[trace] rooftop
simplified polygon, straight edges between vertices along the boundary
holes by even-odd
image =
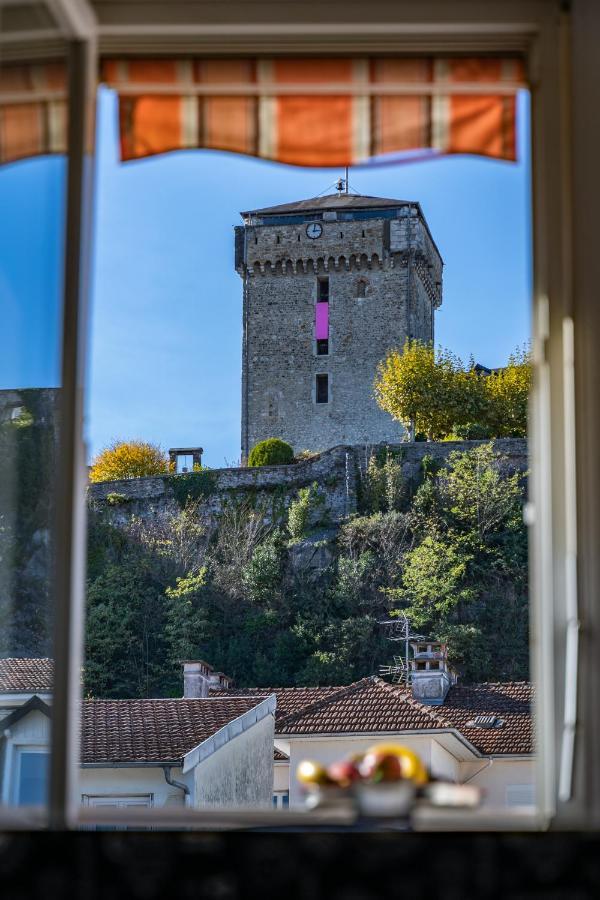
[[[453,686],[441,706],[432,707],[419,703],[404,686],[391,684],[373,675],[346,686],[241,688],[211,691],[209,698],[196,699],[102,700],[85,701],[83,707],[82,763],[176,761],[201,742],[272,694],[277,698],[275,734],[314,735],[318,734],[395,733],[406,731],[455,729],[482,754],[528,754],[533,752],[532,704],[533,686],[526,682],[485,683]],[[52,691],[52,659],[13,659],[0,659],[0,692],[42,693]],[[473,727],[476,716],[491,716],[501,720],[501,727]]]
[[[82,720],[81,763],[88,764],[180,762],[186,754],[234,720],[258,705],[265,697],[217,697],[193,699],[90,700],[83,703]]]
[[[53,660],[49,658],[5,658],[0,660],[0,694],[7,693],[47,693],[52,691],[54,668]]]
[[[254,215],[274,215],[344,209],[348,210],[359,209],[384,209],[400,207],[410,204],[418,207],[418,204],[410,201],[375,197],[364,195],[341,192],[332,194],[259,209],[252,210],[240,213],[244,217]]]
[[[390,684],[373,675],[344,687],[300,688],[251,688],[244,692],[259,695],[275,694],[277,698],[276,734],[305,735],[373,733],[394,733],[409,731],[455,729],[482,754],[528,754],[533,752],[531,703],[533,691],[531,684],[524,682],[490,683],[453,686],[441,706],[433,707],[418,703],[404,686]],[[503,720],[502,728],[468,727],[469,723],[478,715],[493,715]],[[228,696],[244,694],[242,689],[226,692]]]

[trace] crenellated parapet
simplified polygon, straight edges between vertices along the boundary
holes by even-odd
[[[393,268],[398,262],[402,263],[400,254],[389,255],[383,258],[377,253],[365,254],[367,253],[333,256],[324,256],[278,259],[267,258],[250,260],[243,270],[247,275],[270,275],[325,274],[332,272],[363,271]]]

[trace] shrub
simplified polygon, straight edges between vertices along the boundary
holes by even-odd
[[[205,466],[199,469],[194,468],[193,472],[173,476],[169,480],[169,484],[173,492],[174,497],[182,509],[191,501],[204,499],[214,493],[217,475]]]
[[[248,461],[248,465],[252,467],[272,465],[282,465],[291,464],[294,460],[294,453],[292,447],[286,442],[277,438],[270,438],[260,442],[254,446],[249,455]]]
[[[317,484],[315,481],[312,485],[300,489],[298,493],[298,498],[291,502],[288,513],[288,528],[290,535],[293,540],[301,540],[306,534],[310,525],[311,514],[317,505],[323,502],[323,499],[319,493]]]
[[[402,475],[401,454],[391,451],[388,447],[370,455],[366,471],[362,480],[360,504],[361,511],[370,513],[400,509],[405,499],[406,489]]]
[[[168,469],[168,462],[163,450],[157,445],[142,441],[116,441],[94,458],[90,470],[90,481],[95,482],[143,477],[164,474]]]
[[[121,505],[128,502],[129,498],[125,495],[121,493],[113,492],[107,493],[106,500],[107,504],[111,506],[116,506]]]

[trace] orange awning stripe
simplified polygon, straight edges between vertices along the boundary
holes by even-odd
[[[239,60],[105,61],[102,79],[120,94],[122,159],[127,160],[188,147],[228,150],[301,166],[340,166],[362,164],[374,156],[418,149],[433,149],[443,153],[468,153],[510,160],[516,158],[516,90],[525,84],[523,63],[517,58],[419,58],[261,58]]]
[[[26,65],[12,65],[0,66],[0,164],[42,154],[66,152],[67,138],[67,85],[66,66],[61,62]]]

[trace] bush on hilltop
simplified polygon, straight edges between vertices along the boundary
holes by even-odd
[[[274,465],[282,465],[291,464],[294,460],[294,455],[293,448],[286,442],[278,438],[270,438],[257,443],[252,449],[248,458],[248,466],[252,467]]]

